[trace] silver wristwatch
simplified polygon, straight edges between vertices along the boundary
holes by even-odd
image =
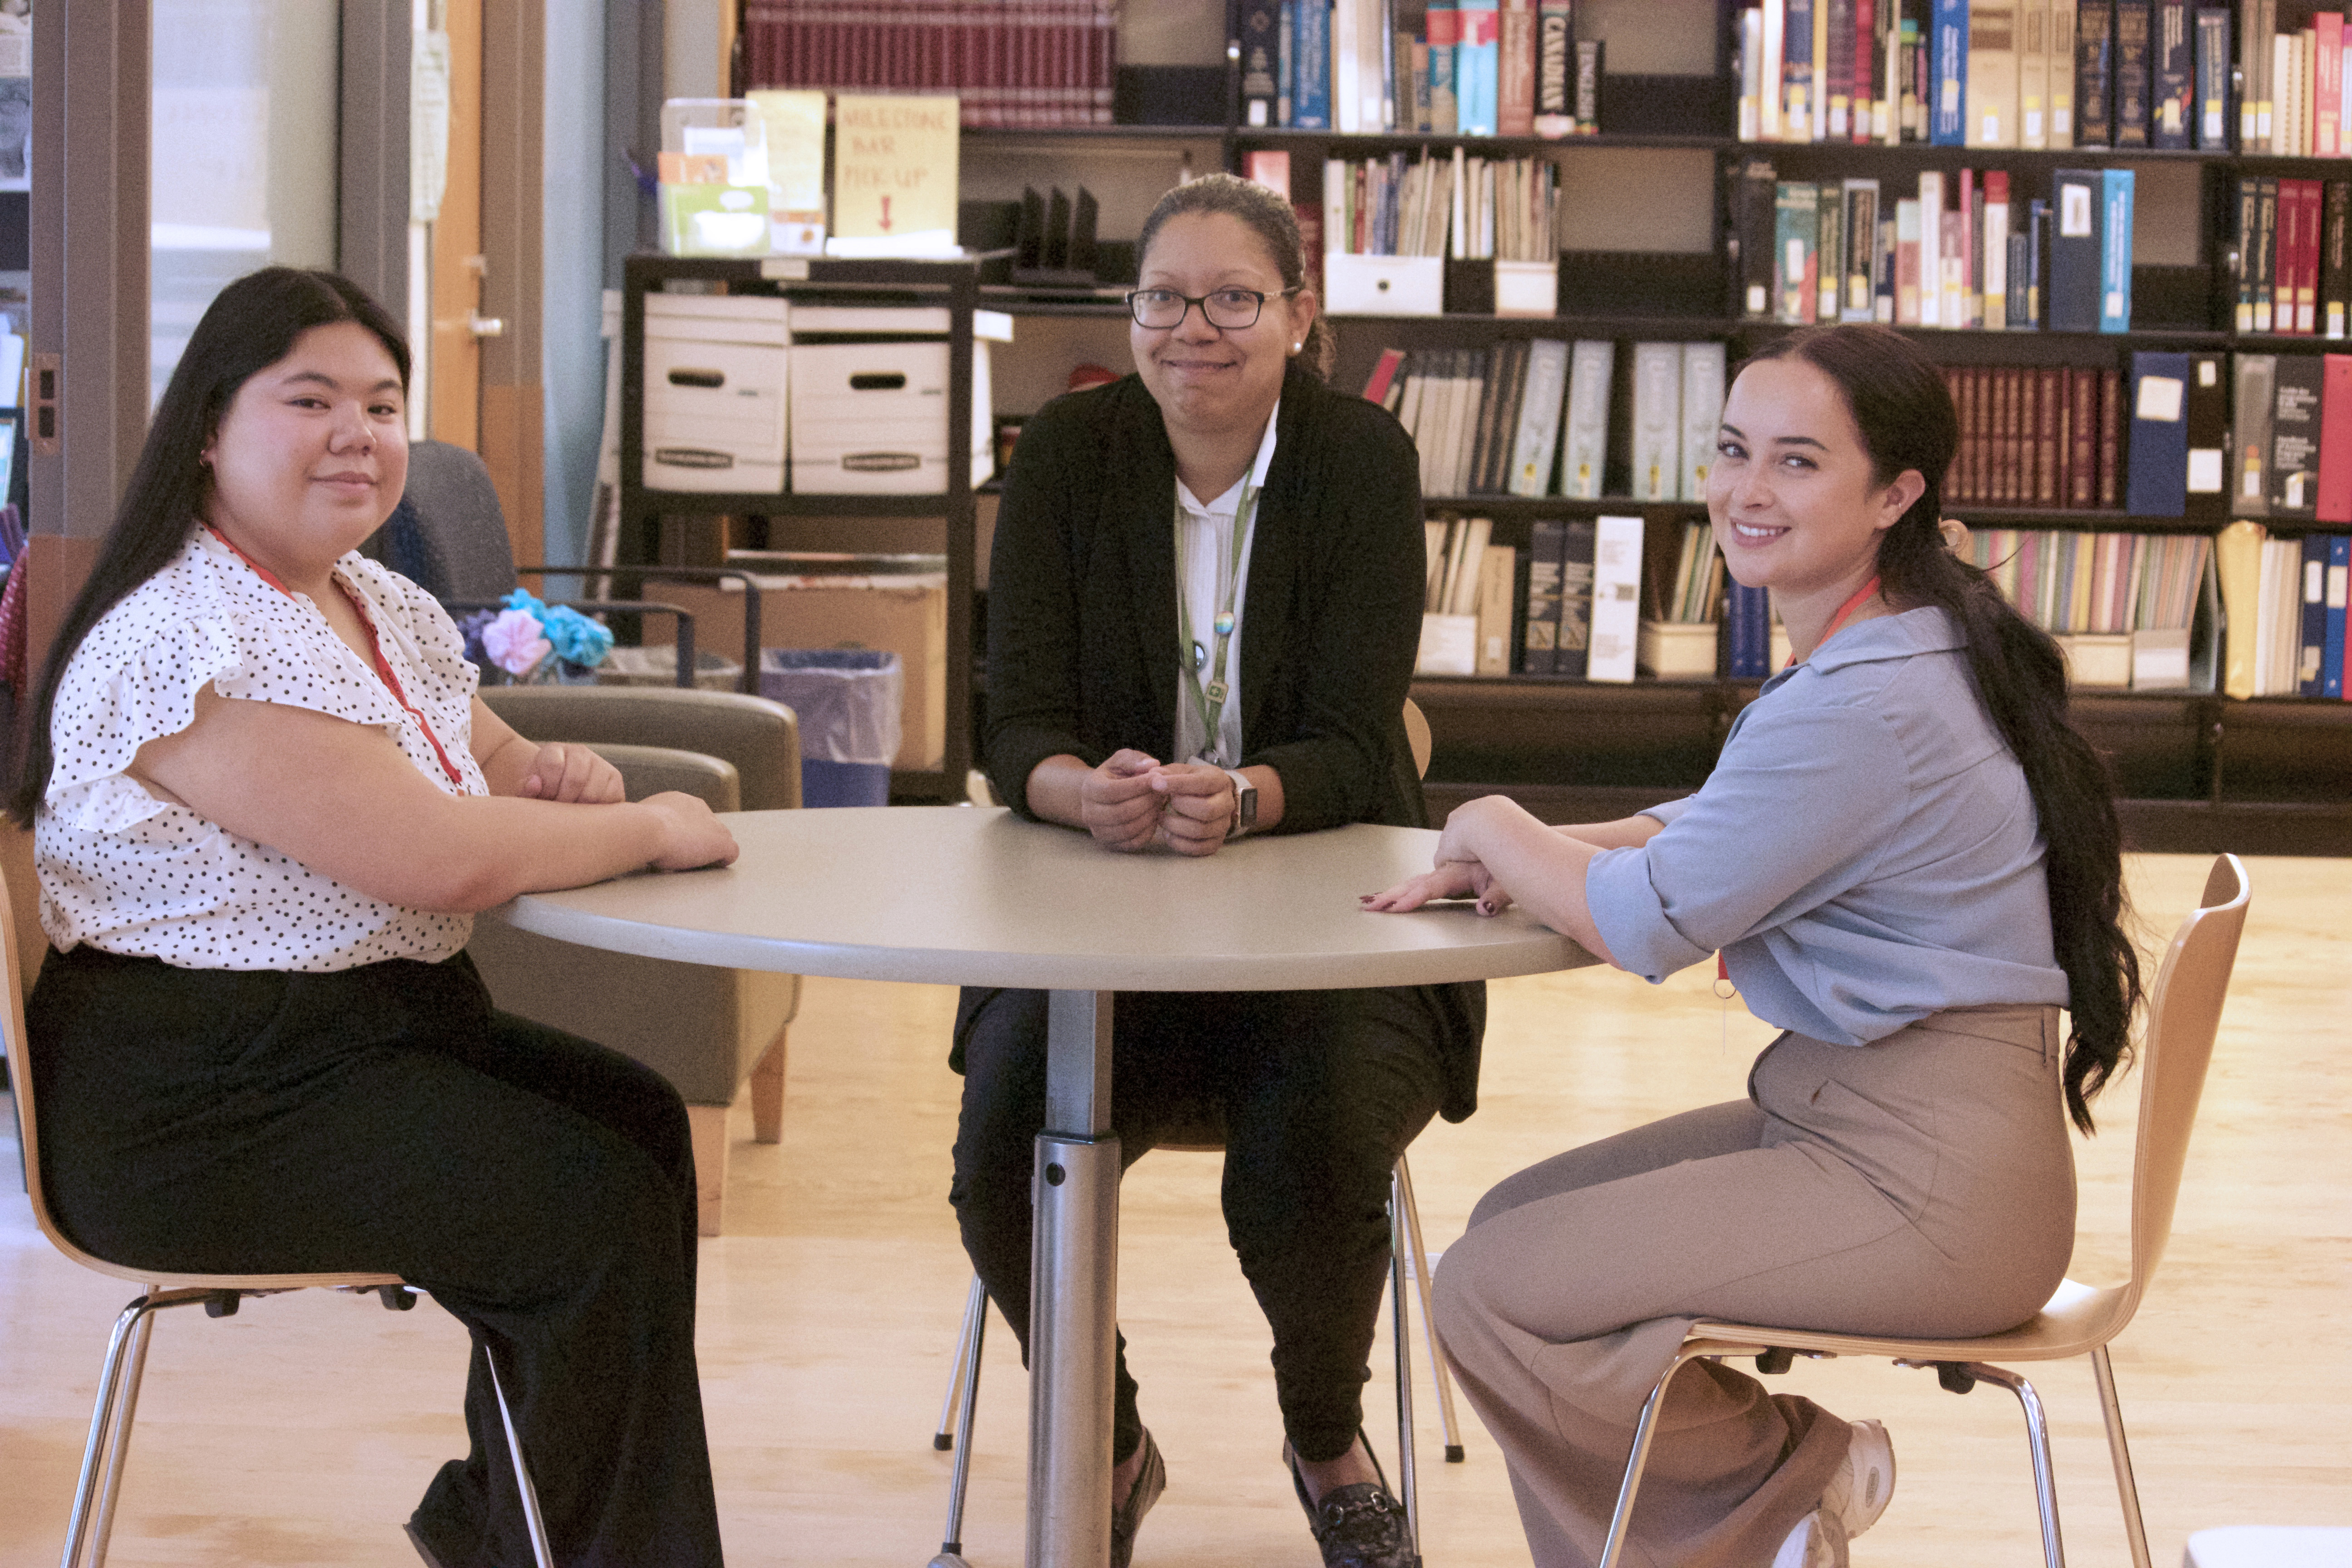
[[[1235,789],[1235,815],[1226,836],[1228,840],[1243,837],[1255,829],[1257,823],[1257,787],[1239,770],[1225,770]]]

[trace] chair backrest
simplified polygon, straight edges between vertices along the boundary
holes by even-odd
[[[620,773],[627,800],[637,801],[657,793],[675,792],[695,795],[718,814],[741,810],[740,772],[732,763],[716,756],[666,747],[603,742],[592,748]]]
[[[410,444],[407,482],[400,503],[370,544],[385,563],[444,602],[492,603],[519,586],[516,563],[500,502],[486,466],[476,453],[450,443],[426,440]]]
[[[1403,706],[1402,718],[1417,776],[1425,777],[1430,763],[1433,748],[1432,731],[1423,712],[1412,700],[1408,698]]]
[[[2242,861],[2225,853],[2214,861],[2199,908],[2185,918],[2171,942],[2152,990],[2138,1064],[2142,1077],[2132,1205],[2132,1298],[2136,1301],[2160,1263],[2170,1232],[2191,1133],[2249,905],[2250,888]]]
[[[795,809],[801,805],[801,759],[796,721],[789,707],[761,698],[737,693],[669,688],[522,686],[483,688],[481,697],[493,712],[533,741],[646,745],[707,753],[733,764],[738,773],[743,810]]]

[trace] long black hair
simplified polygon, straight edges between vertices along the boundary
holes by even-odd
[[[1135,247],[1139,273],[1165,222],[1178,216],[1223,214],[1250,227],[1263,243],[1286,289],[1315,291],[1307,268],[1300,229],[1290,204],[1268,187],[1218,171],[1171,188],[1161,196],[1147,218]],[[1297,362],[1320,380],[1328,377],[1336,352],[1336,341],[1320,308],[1303,340]]]
[[[1913,469],[1927,481],[1922,494],[1881,539],[1877,566],[1885,597],[1895,609],[1941,606],[1963,634],[1969,669],[1979,699],[2024,773],[2042,835],[2054,949],[2069,982],[2071,1031],[2063,1073],[2067,1108],[2078,1128],[2093,1131],[2089,1102],[2128,1056],[2131,1022],[2143,998],[2137,951],[2126,931],[2120,833],[2106,763],[2069,721],[2064,658],[2053,639],[2011,607],[1985,573],[1952,555],[1941,534],[1941,486],[1958,447],[1959,423],[1939,370],[1905,336],[1882,326],[1853,325],[1807,329],[1772,342],[1749,360],[1801,360],[1840,386],[1881,486]]]
[[[89,632],[115,605],[165,566],[185,543],[208,496],[210,479],[201,458],[237,392],[251,376],[289,355],[301,333],[315,327],[352,321],[368,329],[392,355],[404,390],[410,372],[409,352],[400,324],[359,286],[331,272],[272,267],[242,277],[222,290],[197,324],[156,409],[141,457],[88,579],[68,611],[39,679],[29,727],[7,800],[8,816],[21,826],[31,826],[52,772],[51,719],[56,692],[65,668]]]

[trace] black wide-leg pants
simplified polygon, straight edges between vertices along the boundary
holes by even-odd
[[[1290,1444],[1307,1460],[1331,1460],[1347,1451],[1361,1421],[1360,1392],[1390,1259],[1387,1206],[1391,1166],[1443,1102],[1442,1013],[1430,987],[1369,990],[1247,993],[1118,993],[1113,1006],[1112,1123],[1128,1165],[1164,1139],[1206,1122],[1223,1126],[1226,1147],[1222,1195],[1230,1240],[1272,1331],[1276,1393]],[[1047,992],[966,989],[956,1024],[965,1076],[950,1192],[966,1248],[992,1299],[1027,1350],[1030,1294],[1034,1142],[1045,1117]],[[1114,1460],[1124,1460],[1140,1443],[1142,1426],[1121,1341],[1116,1376]]]
[[[693,1345],[697,1215],[688,1119],[677,1093],[653,1071],[594,1044],[495,1011],[469,960],[391,961],[329,973],[184,969],[83,948],[48,957],[27,1006],[44,1181],[58,1221],[79,1245],[110,1261],[178,1272],[388,1271],[430,1292],[497,1360],[559,1562],[585,1568],[703,1568],[722,1561]],[[531,1561],[494,1393],[477,1352],[464,1404],[472,1452],[436,1475],[412,1522],[443,1568],[513,1568]]]

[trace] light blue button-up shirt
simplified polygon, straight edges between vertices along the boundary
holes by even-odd
[[[1860,1046],[1947,1007],[2000,1004],[2066,1005],[2068,984],[2054,957],[2042,838],[2023,773],[1975,695],[1959,630],[1943,609],[1927,607],[1845,627],[1804,663],[1773,677],[1735,722],[1716,768],[1697,795],[1645,812],[1666,825],[1645,847],[1601,851],[1589,865],[1586,895],[1598,929],[1620,965],[1655,982],[1720,950],[1751,1012],[1769,1023],[1820,1040]]]

